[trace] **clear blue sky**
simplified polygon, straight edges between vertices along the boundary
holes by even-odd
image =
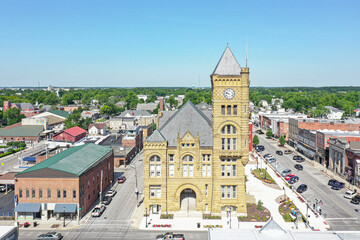
[[[158,87],[165,87],[198,85],[200,77],[200,86],[211,86],[209,78],[228,42],[241,67],[245,65],[245,40],[248,33],[248,60],[251,73],[251,86],[335,86],[360,85],[359,73],[360,59],[360,0],[300,0],[228,1],[166,0],[162,1],[114,0],[70,0],[41,0],[0,0],[0,86],[37,86],[39,81],[41,86],[51,85],[55,86]]]

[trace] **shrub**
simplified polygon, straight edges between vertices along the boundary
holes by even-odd
[[[259,200],[257,206],[257,210],[262,211],[263,211],[263,205],[262,207],[263,203],[260,201],[262,200]]]
[[[21,148],[25,148],[26,146],[26,144],[24,143],[20,143],[19,146]]]
[[[16,152],[15,151],[13,148],[9,148],[7,151],[7,152],[12,153]]]

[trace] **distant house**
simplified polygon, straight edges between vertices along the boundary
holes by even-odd
[[[330,106],[326,106],[324,107],[330,111],[330,112],[331,113],[327,114],[327,118],[330,119],[336,120],[341,119],[344,112],[344,111],[341,110],[337,108]]]
[[[87,131],[77,126],[64,130],[61,132],[55,135],[54,135],[53,139],[57,141],[62,141],[71,142],[73,143],[78,141],[86,137]]]
[[[269,106],[268,102],[265,100],[261,100],[259,103],[259,105],[265,108]]]
[[[90,135],[106,135],[106,124],[104,123],[91,123],[88,128],[89,134]]]
[[[115,104],[115,105],[119,107],[125,107],[126,103],[127,102],[121,101],[120,101]]]
[[[84,118],[92,118],[90,119],[95,120],[99,118],[100,116],[100,111],[97,109],[94,109],[90,110],[86,110],[81,113],[81,117]]]
[[[201,103],[195,106],[200,110],[203,111],[205,110],[207,111],[211,110],[211,105],[208,104],[203,102],[204,103]]]
[[[27,117],[29,117],[37,114],[41,111],[36,108],[30,103],[13,103],[10,101],[4,101],[3,106],[3,110],[4,112],[11,108],[16,108],[20,109],[20,113],[26,116]]]
[[[152,123],[155,123],[157,114],[152,114],[148,111],[140,110],[126,110],[119,116],[112,117],[109,121],[111,129],[116,130],[122,129],[126,129],[130,127],[139,125],[144,126],[146,126]]]
[[[147,111],[151,112],[155,109],[157,108],[158,104],[159,103],[138,103],[136,109],[136,110]]]

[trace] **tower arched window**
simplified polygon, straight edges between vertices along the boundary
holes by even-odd
[[[237,130],[235,126],[231,125],[225,125],[221,130],[221,134],[236,134],[237,132]]]

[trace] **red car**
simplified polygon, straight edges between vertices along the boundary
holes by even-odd
[[[126,181],[126,177],[124,176],[118,178],[118,183],[124,183]]]
[[[285,175],[285,180],[287,180],[287,181],[291,179],[291,178],[295,176],[296,175],[290,174],[286,176]]]

